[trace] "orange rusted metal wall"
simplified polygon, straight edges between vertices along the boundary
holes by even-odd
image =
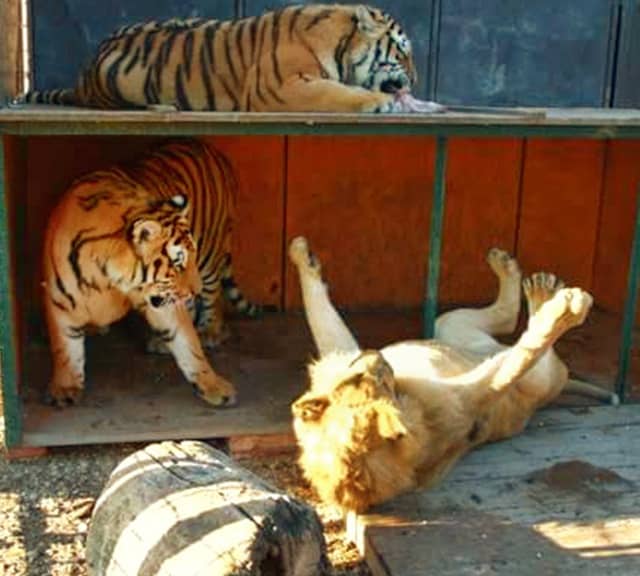
[[[420,305],[423,298],[435,143],[430,137],[406,137],[212,136],[205,140],[227,154],[238,173],[240,186],[235,227],[234,258],[237,279],[246,294],[257,301],[287,309],[300,307],[299,289],[286,258],[286,244],[294,235],[305,234],[322,259],[333,297],[339,305],[350,307],[408,307]],[[517,253],[526,271],[551,270],[570,282],[592,290],[598,303],[609,310],[620,310],[624,298],[635,208],[636,187],[640,177],[640,141],[611,142],[561,139],[451,138],[449,147],[440,293],[441,303],[480,303],[490,298],[495,283],[483,260],[488,247],[496,245]],[[30,137],[26,143],[26,197],[17,201],[24,206],[25,290],[30,294],[30,314],[39,312],[39,256],[46,219],[54,202],[74,178],[83,173],[138,154],[158,138],[52,137]]]

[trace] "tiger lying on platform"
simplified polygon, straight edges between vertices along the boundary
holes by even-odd
[[[520,287],[521,274],[517,262],[496,248],[489,253],[488,262],[501,283],[496,301],[484,309],[456,309],[437,318],[436,340],[399,342],[378,350],[361,350],[329,299],[317,259],[309,253],[305,239],[297,238],[290,245],[290,257],[298,269],[307,319],[321,358],[310,366],[311,389],[293,404],[294,430],[301,450],[300,463],[305,475],[324,500],[358,512],[418,486],[429,487],[445,476],[460,457],[479,444],[509,437],[522,431],[531,415],[566,390],[618,403],[616,395],[583,382],[568,381],[568,371],[551,346],[566,330],[583,323],[593,301],[590,295],[578,288],[563,288],[553,274],[537,273],[522,282],[528,304],[529,320],[527,329],[511,348],[499,344],[491,335],[511,333],[515,328],[521,300]]]
[[[255,17],[226,21],[194,19],[142,23],[123,27],[102,43],[94,60],[81,75],[76,88],[28,93],[25,102],[64,104],[109,109],[173,106],[180,110],[360,112],[440,112],[444,106],[412,98],[408,92],[416,79],[410,41],[398,23],[382,10],[362,5],[308,5],[290,6]]]
[[[75,181],[51,214],[45,237],[43,268],[44,303],[53,359],[53,373],[49,387],[50,400],[59,405],[78,401],[84,389],[84,339],[87,328],[108,326],[134,309],[143,315],[157,338],[170,350],[182,372],[203,399],[213,405],[232,404],[235,400],[235,388],[212,370],[203,351],[198,332],[206,346],[216,345],[223,332],[223,293],[239,311],[255,316],[256,307],[243,298],[233,280],[230,255],[231,223],[236,185],[234,176],[226,158],[194,139],[169,143],[156,149],[134,163],[91,173]],[[198,294],[196,331],[188,308]]]

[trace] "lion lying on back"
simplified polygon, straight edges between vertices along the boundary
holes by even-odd
[[[538,273],[522,282],[529,312],[528,328],[511,348],[501,345],[491,336],[514,331],[521,304],[521,274],[516,260],[497,248],[489,252],[488,262],[501,283],[495,303],[483,309],[458,309],[442,315],[436,322],[436,341],[405,341],[377,350],[361,350],[329,299],[317,259],[310,254],[305,239],[297,237],[290,246],[290,257],[298,269],[307,319],[321,358],[310,366],[311,389],[293,404],[294,430],[301,449],[300,463],[305,475],[324,500],[358,512],[418,486],[428,487],[444,477],[460,457],[479,444],[503,439],[521,432],[534,412],[567,390],[617,402],[617,396],[590,385],[569,380],[567,368],[551,347],[564,332],[583,323],[592,304],[591,295],[578,288],[563,288],[553,274]]]

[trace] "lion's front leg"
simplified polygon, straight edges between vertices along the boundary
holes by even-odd
[[[322,280],[320,263],[310,252],[305,238],[297,237],[290,243],[289,255],[298,272],[302,293],[306,317],[319,353],[321,357],[333,352],[358,352],[360,348],[356,340],[333,305],[329,297],[327,287]]]
[[[490,386],[491,390],[499,392],[513,383],[535,364],[541,356],[550,349],[557,339],[568,330],[583,323],[593,302],[592,297],[586,292],[578,288],[563,288],[556,291],[551,298],[541,303],[529,320],[528,327],[513,347],[499,355],[502,359],[497,370],[491,379]]]

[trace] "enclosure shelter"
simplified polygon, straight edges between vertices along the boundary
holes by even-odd
[[[107,112],[73,108],[30,106],[0,108],[1,153],[0,258],[2,374],[7,440],[11,448],[150,439],[290,437],[289,403],[306,387],[304,365],[314,352],[301,314],[299,289],[285,256],[289,239],[304,233],[322,257],[335,301],[350,314],[364,344],[377,345],[394,339],[430,335],[436,309],[454,305],[487,302],[494,287],[482,259],[494,244],[516,253],[527,271],[548,270],[594,293],[597,305],[588,324],[565,340],[560,349],[577,376],[609,388],[624,382],[630,396],[638,374],[631,351],[633,318],[635,268],[631,266],[640,157],[639,64],[632,56],[640,22],[631,2],[570,1],[562,10],[548,0],[510,11],[497,0],[473,7],[451,0],[385,2],[378,3],[406,24],[414,43],[420,81],[415,93],[453,106],[447,114],[432,116],[296,115],[138,111]],[[239,284],[250,298],[275,310],[258,321],[233,321],[231,338],[210,357],[214,367],[239,385],[239,406],[216,412],[193,397],[170,359],[146,356],[136,322],[117,326],[109,336],[92,338],[87,349],[88,391],[80,406],[58,411],[41,403],[50,368],[41,308],[39,263],[45,223],[52,206],[76,176],[136,155],[155,142],[174,136],[199,136],[228,155],[240,179],[233,259]],[[2,30],[28,25],[29,34],[0,34],[8,49],[1,50],[2,95],[5,102],[29,84],[38,89],[71,86],[81,65],[103,37],[119,25],[148,18],[242,16],[261,12],[267,5],[259,1],[120,2],[35,1],[3,3]]]

